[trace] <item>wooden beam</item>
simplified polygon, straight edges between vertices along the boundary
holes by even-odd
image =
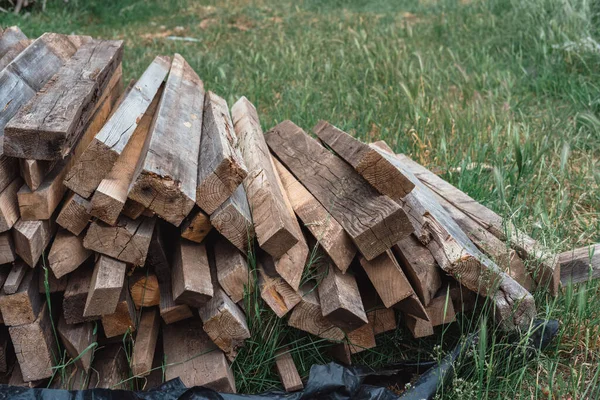
[[[232,195],[215,210],[210,216],[210,222],[220,234],[225,237],[241,251],[246,253],[255,237],[255,232],[249,205],[245,190],[243,185],[239,185]]]
[[[561,272],[561,282],[566,285],[570,282],[574,284],[584,282],[596,278],[600,276],[600,244],[595,244],[578,248],[573,250],[569,250],[559,254],[558,256]]]
[[[137,82],[134,89],[130,91],[123,100],[118,108],[101,130],[94,138],[90,144],[67,175],[64,183],[69,189],[88,199],[100,183],[109,173],[128,142],[166,76],[169,70],[170,61],[168,57],[157,56]]]
[[[232,108],[232,115],[236,133],[238,137],[238,146],[249,173],[243,182],[249,203],[255,230],[259,246],[273,257],[278,258],[284,254],[300,240],[295,229],[296,220],[288,211],[284,200],[282,188],[278,185],[276,179],[277,175],[274,170],[255,107],[243,96]]]
[[[319,139],[347,162],[368,182],[381,193],[388,196],[394,200],[402,199],[405,196],[414,188],[414,184],[400,171],[396,168],[377,152],[364,143],[325,121],[320,121],[312,130],[318,135]]]
[[[22,32],[18,26],[12,26],[2,30],[0,27],[0,57],[2,57],[16,45],[23,40],[27,40],[27,36]]]
[[[20,217],[18,204],[17,193],[23,184],[22,179],[17,177],[0,193],[0,232],[5,232],[11,229],[19,218]]]
[[[44,302],[37,318],[34,322],[22,325],[9,327],[9,332],[14,345],[17,358],[23,377],[24,381],[28,382],[48,378],[52,376],[54,372],[52,367],[56,365],[59,360],[59,355],[52,327],[51,316],[46,303]]]
[[[415,185],[415,189],[403,199],[403,207],[411,217],[411,221],[414,225],[417,237],[429,239],[427,246],[442,269],[468,288],[490,298],[495,305],[496,319],[503,329],[510,330],[520,326],[528,325],[536,314],[535,303],[530,293],[520,285],[480,251],[436,200],[434,194],[418,180],[405,163],[388,150],[375,146],[371,146],[376,149],[405,174]]]
[[[284,121],[265,134],[265,138],[271,149],[278,158],[319,201],[344,228],[362,254],[370,261],[390,248],[397,242],[411,233],[413,229],[405,213],[400,206],[386,196],[380,194],[374,189],[350,166],[327,150],[291,121]]]
[[[19,260],[13,264],[9,274],[6,279],[2,288],[3,293],[8,295],[15,294],[18,290],[22,281],[26,274],[30,271],[30,267],[25,263],[21,260]],[[33,281],[32,284],[36,284]]]
[[[201,321],[197,319],[182,322],[163,326],[163,345],[166,362],[165,379],[169,380],[179,376],[186,387],[203,386],[219,392],[230,393],[236,393],[234,377],[223,352],[215,347],[208,336],[203,330]]]
[[[213,286],[211,278],[211,273],[205,245],[195,243],[180,239],[176,249],[172,272],[172,288],[173,298],[176,303],[185,304],[195,307],[202,307],[213,295]]]
[[[51,294],[54,293],[60,293],[65,292],[68,282],[69,275],[64,275],[61,279],[57,279],[52,272],[47,269],[42,269],[38,275],[39,276],[38,283],[38,292],[43,295],[47,295],[47,292]],[[47,284],[46,281],[46,273],[47,275]]]
[[[76,324],[100,318],[96,316],[90,317],[84,317],[83,315],[93,273],[93,263],[91,259],[90,262],[85,264],[68,275],[68,282],[63,297],[63,314],[67,324]]]
[[[273,259],[268,254],[262,254],[257,262],[258,276],[258,282],[262,298],[278,317],[281,318],[294,308],[301,300],[300,295],[286,282],[276,273]]]
[[[87,317],[113,314],[116,309],[123,287],[126,269],[126,263],[114,259],[104,255],[99,255],[96,261],[83,315]]]
[[[293,309],[288,320],[288,325],[295,328],[309,333],[324,339],[332,341],[340,341],[344,339],[345,335],[341,329],[335,326],[327,319],[322,314],[322,307],[314,282],[310,282],[305,284],[301,287],[299,292],[301,299],[299,303]]]
[[[350,238],[343,228],[317,200],[289,171],[279,160],[273,159],[276,168],[293,210],[330,258],[341,271],[345,272],[348,268],[355,255],[357,250]]]
[[[182,223],[181,226],[181,237],[200,244],[208,234],[212,228],[210,217],[199,208],[195,207]]]
[[[432,326],[437,326],[450,323],[455,321],[455,312],[450,294],[447,286],[441,288],[426,308]]]
[[[226,239],[220,238],[214,243],[213,249],[215,258],[217,280],[220,285],[235,304],[244,299],[244,290],[246,289],[251,292],[253,288],[252,285],[254,281],[251,277],[247,261],[243,254]]]
[[[476,201],[466,194],[434,174],[405,155],[399,154],[398,159],[405,164],[426,187],[452,204],[502,241],[509,243],[510,247],[514,249],[525,262],[534,266],[536,270],[533,276],[539,287],[547,287],[552,295],[558,295],[560,286],[560,268],[557,255],[542,244],[515,227],[510,221],[506,221],[496,213]]]
[[[145,213],[146,209],[143,205],[129,198],[128,197],[122,209],[121,213],[126,216],[132,219],[137,219]]]
[[[29,268],[22,280],[16,292],[12,294],[8,294],[3,291],[0,294],[0,309],[5,326],[14,326],[33,323],[38,318],[40,310],[42,306],[42,301],[38,289],[38,284],[37,269],[33,269]]]
[[[322,315],[336,326],[340,328],[345,332],[351,332],[368,323],[367,315],[366,315],[355,277],[349,273],[344,274],[330,262],[326,262],[321,268],[321,273],[323,277],[318,287],[318,291],[322,310]]]
[[[392,249],[394,254],[398,259],[410,282],[412,287],[424,306],[427,306],[440,288],[442,283],[438,265],[428,248],[418,241],[413,234],[397,243]]]
[[[128,194],[132,185],[144,162],[147,153],[151,135],[150,131],[156,114],[159,102],[163,93],[163,86],[161,86],[146,111],[141,118],[136,128],[107,176],[102,179],[92,197],[90,214],[110,225],[115,225],[128,200]]]
[[[133,303],[137,309],[144,307],[149,307],[158,306],[160,303],[160,292],[158,280],[155,274],[144,269],[136,268],[129,278],[128,281],[129,290]]]
[[[149,375],[151,369],[157,342],[160,324],[160,318],[158,309],[152,308],[143,311],[141,316],[140,323],[137,333],[133,350],[132,363],[131,367],[133,375],[140,377]]]
[[[196,194],[196,204],[210,215],[229,198],[249,173],[239,152],[235,147],[237,140],[226,101],[212,92],[208,92],[205,97],[202,127],[201,149],[198,167],[198,180]]]
[[[16,43],[9,49],[5,52],[3,56],[0,57],[0,71],[2,70],[9,64],[34,41],[30,39],[22,39]]]
[[[0,265],[9,263],[14,262],[16,258],[14,245],[12,236],[10,232],[0,233]]]
[[[204,90],[202,81],[181,55],[176,53],[173,58],[170,71],[151,131],[149,149],[140,173],[130,189],[129,196],[174,225],[178,227],[191,210],[196,199],[196,187],[203,114]]]
[[[67,324],[63,316],[61,316],[58,323],[57,330],[59,336],[69,356],[73,359],[76,366],[87,373],[90,369],[92,357],[94,351],[97,335],[93,323],[89,322],[78,324]]]
[[[91,205],[89,200],[83,198],[75,193],[71,192],[64,202],[61,210],[58,215],[56,220],[57,224],[77,236],[86,228],[91,218]]]
[[[72,234],[62,229],[57,232],[53,243],[48,254],[48,260],[49,266],[55,277],[59,279],[77,268],[91,256],[93,252],[83,247],[83,238]]]
[[[123,337],[126,333],[130,333],[136,330],[137,319],[134,305],[128,290],[127,287],[123,287],[114,313],[102,316],[101,320],[105,336],[108,338],[119,337]]]
[[[121,216],[114,227],[99,221],[95,221],[91,223],[84,238],[84,247],[91,250],[107,255],[122,261],[128,263],[138,266],[144,264],[146,259],[156,220],[156,218],[150,218],[144,217],[134,220]]]
[[[110,344],[100,349],[95,354],[91,369],[95,372],[90,375],[88,389],[98,389],[96,388],[130,390],[133,388],[132,382],[128,380],[130,378],[128,361],[124,347],[120,342],[114,344]]]
[[[414,294],[414,291],[400,266],[391,251],[387,251],[373,260],[369,261],[364,257],[359,257],[360,263],[384,304],[387,308],[391,307]]]
[[[192,309],[187,304],[176,304],[173,299],[171,279],[165,281],[159,282],[160,296],[160,314],[165,323],[166,324],[170,324],[193,317]]]
[[[55,163],[48,161],[41,160],[23,159],[19,159],[20,172],[21,176],[29,188],[33,191],[37,190],[40,185],[42,184],[44,179],[52,169]]]
[[[390,331],[396,330],[397,324],[396,317],[394,309],[388,308],[378,308],[367,312],[367,316],[370,324],[372,325],[374,334],[376,335]]]
[[[432,322],[421,319],[409,314],[404,314],[406,325],[409,330],[414,338],[421,338],[433,335],[434,334]]]
[[[214,291],[214,296],[203,306],[199,308],[199,315],[203,323],[203,328],[215,345],[221,349],[230,360],[234,360],[240,347],[244,345],[245,340],[251,337],[244,313],[227,295],[220,287],[216,287]]]
[[[101,98],[101,94],[107,87],[111,77],[120,64],[123,52],[123,41],[94,40],[81,46],[75,53],[34,98],[13,117],[4,129],[4,149],[7,156],[40,160],[56,160],[63,159],[69,154],[83,134],[85,127],[92,116],[97,103]]]
[[[56,225],[52,220],[36,221],[24,221],[20,218],[13,227],[13,238],[15,246],[15,252],[31,267],[35,266],[54,235],[56,231]]]
[[[277,351],[275,357],[275,363],[279,377],[286,392],[294,392],[304,388],[303,384],[288,348],[284,348]]]

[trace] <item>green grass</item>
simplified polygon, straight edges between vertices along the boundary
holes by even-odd
[[[202,77],[207,88],[225,97],[230,104],[243,94],[257,105],[264,130],[287,118],[308,130],[323,118],[365,140],[384,139],[397,151],[406,153],[435,171],[444,171],[473,162],[493,164],[494,172],[463,168],[460,173],[446,173],[442,176],[558,252],[600,240],[600,170],[600,50],[576,45],[586,38],[600,42],[600,3],[586,0],[446,0],[338,0],[184,1],[50,1],[45,15],[35,9],[27,16],[0,15],[1,25],[18,24],[31,37],[47,31],[83,34],[126,41],[124,66],[127,79],[138,77],[156,54],[181,53]],[[485,325],[488,338],[471,358],[458,365],[460,379],[442,398],[547,398],[548,391],[556,398],[593,398],[592,388],[598,385],[600,294],[595,282],[566,289],[558,299],[536,294],[539,316],[560,319],[563,328],[554,346],[527,363],[520,357],[506,358],[506,342],[483,317],[461,316],[457,322],[428,340],[416,341],[402,328],[381,338],[379,348],[356,359],[380,366],[395,359],[435,354],[436,344],[447,350],[461,335]],[[304,377],[313,362],[327,362],[324,341],[292,331],[254,300],[248,315],[253,337],[233,364],[240,392],[257,392],[279,385],[273,366],[273,354],[286,340]],[[170,35],[196,38],[198,42],[171,41],[165,38]]]

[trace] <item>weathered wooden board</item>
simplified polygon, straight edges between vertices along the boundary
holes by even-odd
[[[158,309],[153,308],[143,310],[141,317],[140,324],[137,333],[133,350],[132,363],[131,367],[133,375],[140,377],[149,375],[152,368],[152,364],[154,357],[160,325],[160,317]]]
[[[104,333],[107,338],[120,337],[122,338],[125,334],[130,333],[136,330],[136,326],[138,319],[136,315],[135,308],[127,287],[123,287],[114,313],[106,315],[103,315],[101,319]]]
[[[415,185],[414,190],[401,201],[403,207],[407,212],[415,228],[416,236],[425,241],[428,248],[442,269],[448,274],[454,277],[462,284],[468,288],[490,298],[494,304],[496,313],[495,318],[502,328],[509,330],[521,326],[527,326],[536,313],[535,304],[533,296],[479,250],[436,200],[434,194],[418,180],[405,163],[384,147],[371,146],[376,149],[405,174]]]
[[[357,250],[350,238],[343,228],[319,202],[289,171],[280,161],[274,159],[275,166],[290,202],[295,213],[303,223],[338,268],[343,272],[347,270],[355,255]]]
[[[156,220],[156,218],[152,218],[142,217],[136,220],[132,220],[126,217],[121,216],[114,227],[99,221],[95,221],[90,224],[84,239],[84,247],[91,250],[107,255],[127,263],[133,264],[137,266],[145,263]]]
[[[40,91],[26,104],[17,113],[5,127],[4,134],[4,154],[13,157],[41,160],[56,160],[63,159],[70,153],[81,137],[114,73],[120,65],[123,52],[123,41],[94,40],[81,46],[77,51]]]
[[[23,183],[22,179],[17,177],[0,193],[0,232],[5,232],[11,229],[20,216],[18,204],[17,193]]]
[[[95,353],[91,369],[95,372],[90,375],[88,389],[100,388],[109,389],[115,389],[132,390],[133,386],[130,380],[130,370],[125,350],[121,342],[113,344],[110,344],[100,349]]]
[[[219,284],[235,304],[244,299],[244,290],[252,291],[252,287],[254,280],[250,273],[247,260],[241,252],[229,242],[223,238],[219,238],[213,246],[216,268],[216,273]]]
[[[199,319],[188,320],[177,323],[163,326],[163,346],[166,363],[165,378],[167,380],[179,377],[187,387],[198,386],[204,386],[217,391],[227,393],[235,393],[236,389],[233,374],[223,352],[216,347],[202,328],[202,324]]]
[[[90,215],[91,205],[89,200],[83,198],[75,193],[71,192],[64,202],[61,210],[58,215],[56,220],[57,224],[75,235],[81,234],[88,224],[91,219],[91,213]]]
[[[93,323],[89,322],[85,322],[80,324],[67,324],[63,316],[61,316],[58,323],[57,332],[69,356],[74,360],[75,365],[87,373],[90,368],[95,346],[93,345],[96,340],[97,335]]]
[[[15,326],[32,323],[38,318],[40,310],[42,306],[42,301],[38,289],[38,278],[36,269],[29,269],[23,278],[17,291],[13,294],[6,294],[4,291],[0,292],[0,309],[5,325],[10,326]]]
[[[392,331],[396,329],[397,325],[396,317],[394,309],[382,308],[378,308],[367,312],[367,316],[370,324],[372,325],[374,334],[377,335],[385,332]]]
[[[199,244],[180,239],[177,246],[172,268],[172,288],[173,298],[176,303],[185,304],[195,307],[201,307],[214,295],[210,269],[205,244]]]
[[[260,259],[257,263],[258,275],[258,282],[262,298],[278,317],[281,318],[294,308],[301,300],[300,295],[284,280],[276,272],[273,259],[267,254],[261,254]]]
[[[15,249],[11,232],[0,233],[0,265],[9,263],[14,262],[16,258]]]
[[[48,254],[48,264],[54,275],[58,279],[73,271],[85,262],[93,253],[83,246],[83,238],[72,234],[62,229],[58,231]]]
[[[10,295],[17,292],[24,277],[30,271],[30,267],[26,263],[21,260],[17,260],[12,266],[8,275],[2,287],[2,291],[6,294]],[[34,284],[36,282],[31,282]]]
[[[433,335],[434,333],[433,326],[431,322],[426,320],[421,319],[409,314],[404,314],[406,325],[409,330],[414,338],[421,338]]]
[[[87,199],[100,183],[102,179],[108,175],[120,155],[129,141],[132,135],[169,71],[170,61],[168,57],[158,56],[154,60],[120,104],[118,108],[87,148],[67,175],[64,182],[67,187]]]
[[[392,251],[388,251],[373,260],[369,261],[364,257],[359,257],[360,263],[384,304],[388,308],[409,297],[414,291],[402,269],[391,252]]]
[[[181,224],[181,237],[200,244],[208,234],[212,228],[210,217],[199,208],[196,206]]]
[[[566,251],[558,255],[561,272],[561,281],[563,284],[584,282],[590,279],[600,277],[600,243],[594,245],[586,246],[572,250]]]
[[[124,283],[126,268],[126,263],[114,259],[104,255],[99,255],[96,261],[83,313],[84,317],[108,315],[113,314],[116,309]]]
[[[174,54],[170,71],[150,134],[149,150],[140,173],[130,189],[129,196],[177,227],[192,209],[196,198],[196,187],[203,113],[204,90],[202,81],[180,54]]]
[[[225,237],[241,251],[246,253],[255,237],[255,232],[249,205],[245,190],[243,185],[239,185],[230,197],[226,200],[210,215],[210,222],[220,234]]]
[[[160,292],[158,280],[155,274],[144,269],[136,268],[129,278],[128,281],[129,290],[133,302],[136,308],[158,306],[160,303]]]
[[[343,331],[334,325],[322,315],[322,308],[318,294],[314,282],[308,282],[301,287],[299,292],[301,299],[299,303],[293,309],[288,320],[288,325],[295,328],[309,333],[324,339],[335,341],[340,341],[344,339],[345,335]]]
[[[64,275],[61,279],[57,279],[52,272],[47,269],[39,272],[38,287],[38,292],[45,296],[49,293],[60,293],[65,292],[68,282],[69,275]]]
[[[19,159],[20,172],[21,176],[24,180],[27,185],[32,191],[36,190],[42,183],[44,179],[52,169],[55,164],[53,162],[40,160],[26,159]]]
[[[3,56],[0,57],[0,71],[2,70],[11,62],[31,44],[34,41],[30,39],[22,39],[16,43],[5,52]]]
[[[455,321],[455,312],[448,288],[449,287],[442,287],[431,301],[426,308],[432,326],[437,326],[450,323]]]
[[[201,151],[198,166],[198,179],[196,195],[196,204],[210,215],[229,198],[249,173],[239,152],[235,147],[237,140],[226,101],[210,91],[205,97],[202,125],[202,136],[200,145]]]
[[[284,348],[277,351],[275,358],[276,367],[283,386],[286,392],[294,392],[303,389],[304,386],[298,372],[288,348]]]
[[[18,43],[23,40],[27,40],[27,36],[22,32],[18,26],[12,26],[3,30],[0,27],[0,58],[2,57],[11,49]]]
[[[265,134],[265,138],[270,148],[278,158],[332,215],[344,228],[362,254],[370,261],[390,248],[397,242],[412,232],[413,228],[400,205],[375,190],[349,165],[327,150],[291,121],[284,121]]]
[[[33,221],[24,221],[20,218],[15,224],[12,229],[15,251],[30,267],[34,267],[39,260],[43,252],[50,242],[56,231],[56,225],[53,220]]]
[[[273,257],[281,257],[302,238],[297,238],[294,223],[298,224],[294,217],[289,214],[283,196],[283,192],[276,180],[277,175],[270,158],[270,154],[261,129],[256,109],[246,98],[242,96],[232,108],[232,116],[238,140],[237,146],[241,153],[249,174],[243,182],[251,212],[255,231],[259,246]]]
[[[84,317],[83,314],[93,273],[94,262],[91,258],[85,265],[83,265],[68,275],[68,282],[63,297],[63,301],[62,305],[64,318],[67,324],[76,324],[98,319],[98,316],[88,317]]]
[[[172,288],[170,277],[168,279],[163,281],[159,281],[160,297],[160,314],[165,323],[166,324],[170,324],[193,317],[192,309],[187,304],[176,304],[173,299]]]

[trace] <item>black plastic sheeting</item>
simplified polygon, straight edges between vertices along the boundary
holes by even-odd
[[[152,390],[141,392],[135,392],[122,390],[96,389],[73,391],[50,389],[28,388],[0,385],[0,399],[31,400],[165,400],[332,400],[360,399],[365,400],[413,400],[432,399],[439,390],[450,382],[454,372],[454,364],[478,339],[478,333],[470,335],[460,343],[445,357],[438,363],[432,361],[426,362],[403,362],[375,371],[366,367],[344,367],[335,363],[324,365],[312,365],[308,381],[303,391],[292,393],[277,391],[254,395],[249,395],[218,393],[210,389],[199,387],[188,388],[178,379],[171,380]],[[536,321],[528,343],[531,356],[545,348],[557,334],[560,325],[556,320]],[[407,377],[425,371],[410,388],[400,396],[383,387],[399,382],[406,382]],[[377,381],[378,385],[370,384]]]

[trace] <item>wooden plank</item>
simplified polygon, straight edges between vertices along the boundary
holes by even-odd
[[[11,229],[20,216],[17,197],[17,193],[23,182],[21,178],[17,177],[0,193],[0,232],[5,232]]]
[[[0,71],[2,70],[11,62],[31,44],[34,41],[30,39],[22,39],[17,42],[0,57]]]
[[[13,264],[9,274],[4,283],[2,290],[4,294],[10,295],[14,294],[18,291],[22,281],[26,274],[30,271],[30,267],[26,263],[21,260],[19,260]],[[31,283],[35,286],[35,281]],[[37,278],[34,275],[32,279]]]
[[[62,229],[58,231],[48,254],[48,264],[54,275],[58,279],[75,270],[87,260],[93,253],[83,246],[83,238],[72,234]]]
[[[64,318],[67,324],[76,324],[98,319],[98,316],[88,317],[84,317],[83,315],[86,302],[93,273],[93,260],[90,261],[68,275],[68,282],[63,297],[63,301],[62,305]]]
[[[278,158],[332,215],[344,228],[362,254],[370,261],[390,248],[397,242],[411,233],[413,229],[405,213],[400,206],[386,196],[380,194],[374,189],[350,166],[327,150],[297,126],[290,121],[284,121],[265,134],[265,138],[271,149]]]
[[[600,276],[600,243],[562,252],[558,256],[561,272],[561,280],[562,284],[567,284],[570,282],[574,284],[584,282],[596,278]]]
[[[160,325],[160,318],[158,309],[157,308],[145,309],[142,313],[140,323],[135,340],[133,351],[132,362],[131,367],[133,375],[141,377],[149,375],[151,370],[157,342]]]
[[[130,333],[136,330],[137,316],[136,318],[135,308],[127,287],[123,287],[114,313],[106,315],[103,315],[101,319],[104,333],[107,338],[120,337],[122,338],[126,333]]]
[[[402,200],[404,208],[411,217],[411,221],[414,225],[417,237],[429,238],[427,246],[442,269],[468,288],[490,298],[495,306],[496,320],[503,329],[509,330],[521,326],[528,325],[536,313],[534,300],[530,293],[520,285],[480,251],[436,200],[432,192],[420,182],[404,163],[392,153],[380,147],[373,146],[392,163],[404,172],[415,185],[415,189]]]
[[[111,77],[121,63],[123,48],[123,41],[94,40],[81,46],[77,51],[40,91],[22,108],[17,113],[5,127],[4,152],[8,156],[41,160],[60,160],[69,155],[84,132],[104,91],[108,86]]]
[[[381,193],[388,196],[394,200],[400,200],[409,193],[414,188],[414,184],[400,171],[396,168],[377,152],[364,143],[336,127],[325,121],[320,121],[312,130],[318,135],[319,139],[347,162],[368,182]]]
[[[261,297],[279,318],[281,318],[294,308],[301,300],[300,295],[286,282],[276,273],[275,269],[274,262],[270,256],[266,254],[262,254],[258,263],[257,261],[258,277],[258,281]]]
[[[35,266],[54,235],[56,230],[56,226],[52,220],[38,221],[24,221],[20,218],[14,225],[12,230],[15,247],[15,252],[31,267]]]
[[[422,243],[418,241],[413,234],[397,243],[392,249],[394,254],[398,259],[410,282],[412,287],[424,306],[427,306],[440,288],[442,283],[438,265],[431,253]]]
[[[63,316],[61,316],[58,323],[57,330],[59,336],[69,356],[73,359],[76,366],[87,373],[90,369],[92,357],[94,351],[97,335],[93,323],[89,322],[78,324],[67,324]]]
[[[295,328],[309,333],[318,337],[332,341],[342,341],[345,337],[344,331],[334,325],[322,315],[322,308],[318,294],[314,284],[310,282],[303,285],[300,289],[301,300],[293,309],[288,320],[288,325]]]
[[[12,236],[10,232],[0,233],[0,265],[10,263],[15,261],[16,257],[14,245]]]
[[[251,293],[254,280],[251,278],[247,260],[242,253],[228,241],[220,237],[214,244],[213,248],[215,259],[217,280],[220,285],[235,304],[244,299],[245,288]]]
[[[90,374],[88,389],[102,388],[107,389],[116,389],[129,390],[133,389],[131,381],[127,380],[130,378],[128,361],[125,350],[120,342],[114,344],[110,344],[96,351],[92,365],[92,369],[94,373]]]
[[[195,207],[188,216],[181,224],[181,237],[200,244],[208,234],[212,228],[210,217],[199,208]]]
[[[182,322],[163,326],[163,345],[166,362],[165,379],[169,380],[179,376],[186,387],[203,386],[219,392],[230,393],[236,393],[234,377],[223,352],[216,347],[202,328],[202,323],[197,319]]]
[[[89,198],[92,193],[111,170],[119,156],[123,151],[144,114],[152,101],[168,72],[170,62],[169,57],[157,56],[135,85],[134,89],[129,92],[115,112],[79,158],[77,162],[67,175],[64,183],[70,189],[85,198]]]
[[[479,203],[469,196],[404,155],[396,155],[416,176],[426,187],[440,196],[467,215],[499,239],[510,244],[510,247],[517,251],[521,258],[537,270],[533,276],[539,287],[547,287],[552,295],[558,295],[560,286],[560,267],[557,255],[543,245],[515,227],[510,221],[506,221],[496,213]]]
[[[396,330],[397,324],[396,317],[394,309],[386,308],[379,308],[367,312],[367,316],[370,324],[372,325],[374,334],[376,335],[390,331]]]
[[[79,141],[69,156],[56,164],[37,189],[33,191],[26,185],[22,186],[18,193],[19,208],[22,218],[30,220],[41,219],[49,219],[52,215],[62,199],[67,189],[63,183],[63,179],[76,162],[97,133],[102,127],[109,116],[122,91],[121,66],[112,76],[107,88],[104,92],[91,119]]]
[[[249,204],[259,246],[273,257],[278,258],[284,254],[300,240],[295,229],[296,218],[290,215],[285,204],[282,188],[278,185],[276,179],[277,175],[274,170],[255,107],[243,96],[232,108],[232,115],[236,133],[238,138],[238,146],[249,174],[243,181]]]
[[[83,314],[85,317],[107,315],[114,313],[120,297],[124,282],[126,267],[125,263],[114,259],[104,255],[99,255],[96,261]]]
[[[409,330],[414,338],[421,338],[433,335],[434,334],[432,322],[428,321],[415,317],[409,314],[404,314],[406,325]]]
[[[132,220],[126,217],[121,216],[114,227],[99,221],[95,221],[91,223],[84,238],[84,247],[89,249],[137,266],[145,263],[156,220],[155,218],[151,218],[143,217],[137,220]]]
[[[249,205],[245,190],[243,185],[239,185],[232,195],[210,215],[210,222],[220,234],[225,237],[241,251],[246,253],[255,237],[255,232]]]
[[[387,251],[373,260],[369,261],[363,256],[359,257],[360,263],[387,309],[388,308],[409,297],[414,291],[402,269],[393,255],[391,251]]]
[[[321,273],[323,277],[318,287],[318,291],[322,310],[322,315],[336,326],[340,328],[345,332],[351,332],[368,323],[367,315],[366,315],[355,277],[349,273],[344,274],[330,262],[326,262],[321,268]]]
[[[0,27],[0,57],[2,57],[12,48],[18,43],[23,40],[27,40],[27,36],[22,32],[18,26],[12,26],[2,30]]]
[[[448,287],[442,287],[426,308],[432,326],[437,326],[450,323],[455,321],[455,312],[452,300],[450,296]]]
[[[275,363],[279,377],[286,392],[294,392],[304,388],[303,384],[288,348],[284,348],[277,351],[275,357]]]
[[[151,103],[141,118],[131,137],[118,157],[107,176],[102,179],[92,197],[90,214],[113,226],[125,206],[130,188],[142,166],[147,153],[151,135],[150,131],[163,91],[162,85],[158,90]]]
[[[343,228],[317,200],[289,171],[280,161],[274,159],[275,166],[290,202],[295,213],[303,223],[338,268],[343,272],[347,270],[355,255],[357,250],[350,238]]]
[[[199,244],[180,239],[177,246],[172,271],[172,288],[173,298],[176,303],[189,305],[193,307],[201,307],[212,297],[214,292],[211,277],[211,273],[206,250],[205,244]]]
[[[75,235],[80,235],[87,226],[91,218],[91,205],[89,200],[83,198],[75,193],[71,192],[64,202],[61,210],[58,215],[56,220],[57,224]]]
[[[160,296],[160,315],[166,324],[170,324],[193,317],[193,314],[190,307],[185,304],[175,304],[173,299],[171,279],[170,278],[168,280],[159,282]]]
[[[226,101],[212,92],[208,92],[205,98],[202,126],[201,149],[198,167],[198,178],[196,194],[196,203],[210,215],[229,198],[249,173],[240,154],[235,147],[237,140]]]
[[[24,381],[28,382],[48,378],[53,375],[53,368],[59,360],[59,355],[52,327],[51,317],[47,305],[44,301],[37,319],[33,322],[28,324],[10,327],[9,331]]]
[[[142,307],[149,307],[158,306],[160,303],[160,292],[158,280],[155,274],[144,269],[136,268],[128,280],[129,291],[134,305],[138,309]]]
[[[44,179],[52,169],[55,164],[53,162],[40,160],[26,159],[19,159],[19,163],[21,176],[24,180],[28,187],[33,191],[37,190],[42,183]]]
[[[196,200],[196,186],[203,114],[204,90],[202,81],[180,54],[176,53],[173,58],[169,74],[150,134],[149,150],[140,173],[130,189],[129,196],[174,225],[178,227],[191,210]]]

